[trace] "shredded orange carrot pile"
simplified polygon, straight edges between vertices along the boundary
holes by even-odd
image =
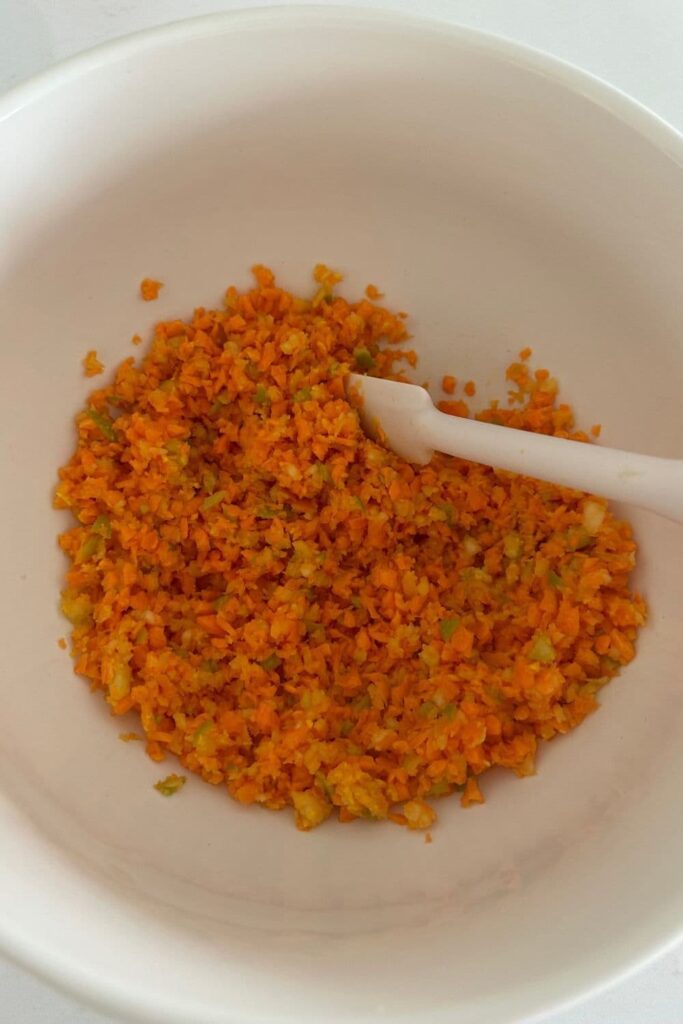
[[[270,271],[258,266],[252,291],[228,290],[223,310],[197,310],[192,320],[160,323],[148,354],[121,363],[112,384],[94,392],[77,420],[78,448],[61,473],[54,503],[77,518],[60,542],[71,562],[61,606],[71,622],[75,669],[104,694],[115,715],[137,712],[153,760],[174,754],[185,768],[226,789],[238,800],[277,809],[292,805],[298,827],[309,830],[335,812],[341,820],[387,818],[411,828],[428,829],[435,819],[432,799],[459,791],[464,806],[483,800],[477,779],[496,764],[523,776],[533,773],[539,741],[569,731],[596,707],[596,694],[634,655],[634,641],[646,614],[643,602],[628,589],[636,551],[629,524],[616,520],[603,500],[438,454],[427,467],[412,466],[365,436],[343,387],[349,370],[392,375],[397,361],[416,361],[396,347],[408,338],[404,319],[369,301],[349,302],[333,293],[339,276],[318,266],[314,299],[302,300],[277,287]],[[509,401],[478,414],[492,422],[583,440],[548,371],[529,369],[527,350],[508,371]],[[441,405],[464,416],[467,405],[454,399]]]
[[[95,350],[90,350],[87,353],[82,362],[84,370],[84,375],[87,377],[92,377],[101,374],[105,368],[99,359]]]
[[[152,301],[157,299],[161,288],[163,287],[163,283],[157,280],[149,278],[144,278],[140,284],[140,292],[141,296],[144,301]]]

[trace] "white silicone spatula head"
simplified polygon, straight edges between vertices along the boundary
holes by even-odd
[[[378,426],[390,448],[408,461],[420,464],[428,462],[435,450],[502,469],[647,508],[675,520],[683,520],[683,460],[642,455],[452,416],[437,411],[427,391],[419,386],[359,375],[350,374],[347,385],[363,399],[360,413],[364,428],[370,436],[378,436]]]
[[[423,424],[423,415],[434,408],[429,393],[420,386],[377,378],[351,374],[349,380],[351,387],[361,395],[363,402],[359,412],[365,432],[371,437],[378,438],[380,427],[390,448],[407,461],[425,465],[432,457],[434,448],[428,444],[424,432],[415,426]]]

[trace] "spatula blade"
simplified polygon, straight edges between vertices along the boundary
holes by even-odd
[[[434,407],[427,391],[420,386],[351,373],[347,379],[347,389],[361,396],[362,402],[360,410],[361,421],[367,434],[374,439],[383,439],[391,450],[409,462],[420,464],[429,463],[434,450],[422,439],[421,416]]]

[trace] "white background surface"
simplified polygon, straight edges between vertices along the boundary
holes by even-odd
[[[502,34],[542,49],[570,61],[606,79],[639,99],[683,132],[683,0],[411,0],[374,0],[375,5],[431,14]],[[218,11],[233,6],[262,6],[265,0],[95,0],[0,0],[0,91],[82,49],[132,31],[181,18]],[[679,948],[612,990],[544,1020],[544,1024],[683,1024],[683,942]],[[85,1009],[0,958],[0,1024],[102,1024],[103,1018]],[[345,0],[349,4],[366,7],[371,1]]]

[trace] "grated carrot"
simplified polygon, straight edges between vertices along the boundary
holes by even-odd
[[[389,376],[414,363],[404,319],[366,299],[350,303],[334,292],[340,276],[320,265],[313,299],[298,298],[277,286],[270,270],[255,267],[256,286],[246,292],[228,289],[223,310],[197,310],[191,320],[159,323],[149,351],[118,366],[113,384],[93,392],[77,421],[77,449],[60,474],[54,505],[72,510],[77,520],[59,539],[71,562],[61,604],[71,623],[75,670],[103,693],[114,715],[137,713],[151,759],[171,756],[242,803],[293,808],[298,828],[310,829],[336,813],[340,821],[382,817],[411,828],[430,828],[436,799],[460,792],[464,806],[483,800],[478,781],[495,764],[522,776],[533,774],[538,743],[573,729],[596,707],[600,688],[631,660],[646,606],[628,587],[636,550],[630,527],[597,498],[438,454],[425,467],[411,466],[364,435],[343,382],[363,351],[367,372]],[[492,402],[479,419],[584,441],[550,374],[520,362],[508,367],[509,408]],[[466,404],[454,401],[439,404],[455,415],[468,415]],[[165,789],[183,784],[171,775]]]
[[[454,393],[456,386],[457,382],[456,378],[451,375],[445,375],[442,379],[442,389],[446,394],[451,395]]]
[[[144,278],[140,283],[140,294],[143,300],[147,302],[152,301],[157,299],[161,288],[163,287],[163,283],[157,280],[149,278]]]
[[[104,366],[97,356],[97,352],[94,350],[90,350],[83,359],[82,362],[84,369],[84,375],[87,377],[92,377],[102,373],[104,369]]]

